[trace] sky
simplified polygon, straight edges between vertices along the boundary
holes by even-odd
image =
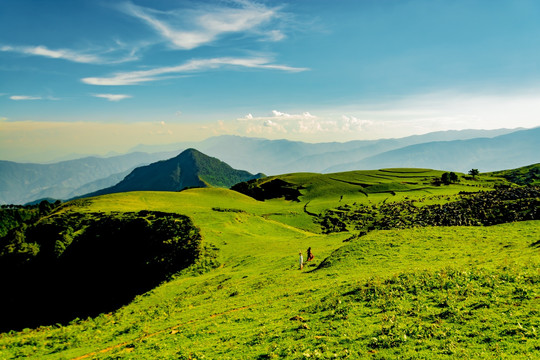
[[[77,154],[97,154],[124,153],[139,144],[151,145],[203,140],[219,134],[316,142],[363,140],[400,137],[437,131],[468,129],[529,128],[540,126],[540,0],[314,0],[274,1],[236,0],[198,1],[171,0],[0,0],[0,160],[43,162]]]

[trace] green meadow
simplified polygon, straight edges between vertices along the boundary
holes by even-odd
[[[208,250],[192,265],[117,310],[92,317],[0,334],[0,359],[34,358],[39,359],[331,359],[533,359],[540,357],[540,221],[534,215],[532,220],[507,222],[489,226],[410,226],[386,229],[373,222],[367,230],[356,227],[353,217],[343,215],[340,219],[346,225],[338,231],[323,231],[321,219],[330,212],[334,215],[368,206],[376,212],[389,204],[411,203],[414,209],[457,202],[461,193],[489,192],[511,183],[501,178],[485,175],[472,178],[459,173],[460,181],[449,185],[433,184],[445,172],[425,169],[388,169],[331,174],[298,173],[255,180],[251,186],[258,187],[278,177],[300,193],[296,201],[273,195],[262,201],[232,190],[216,188],[192,189],[179,192],[134,192],[113,194],[66,203],[49,216],[78,213],[100,213],[104,215],[120,212],[156,211],[186,215],[200,231],[203,245]],[[316,257],[300,271],[297,257],[311,248]],[[538,195],[531,199],[532,213],[538,214]]]

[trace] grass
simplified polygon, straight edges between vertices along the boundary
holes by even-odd
[[[140,192],[108,195],[65,205],[60,211],[102,212],[151,210],[180,213],[190,216],[200,229],[205,243],[218,248],[219,267],[202,275],[184,271],[115,312],[88,319],[76,319],[66,326],[49,326],[0,335],[0,358],[87,359],[225,359],[318,358],[415,359],[494,358],[533,359],[540,354],[539,270],[540,254],[532,244],[540,239],[540,221],[532,221],[485,227],[435,227],[377,231],[353,240],[349,232],[323,235],[304,209],[324,209],[344,201],[369,203],[411,197],[441,201],[464,189],[488,189],[492,183],[479,181],[422,190],[412,189],[426,177],[425,170],[392,170],[377,172],[323,175],[293,174],[286,180],[306,185],[300,202],[277,199],[261,202],[232,191],[221,189],[192,189],[178,193]],[[407,181],[413,191],[386,193],[359,194],[357,185],[344,182],[366,182],[371,178],[371,185]],[[297,256],[311,246],[316,258],[302,270],[298,270]]]
[[[326,209],[346,204],[361,203],[377,203],[383,201],[400,201],[414,193],[414,196],[451,196],[463,191],[479,191],[492,189],[495,183],[503,181],[501,179],[489,176],[483,176],[473,180],[469,180],[462,176],[459,183],[448,186],[437,186],[432,184],[434,178],[440,178],[444,171],[424,169],[382,169],[380,170],[357,171],[329,174],[297,173],[277,176],[282,180],[302,187],[300,201],[308,202],[310,211],[318,213]],[[262,181],[268,181],[277,177],[272,177]]]

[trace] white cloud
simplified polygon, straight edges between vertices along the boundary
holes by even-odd
[[[110,101],[116,102],[122,100],[133,97],[131,95],[121,94],[95,94],[92,96],[100,98],[104,98]]]
[[[272,110],[272,115],[273,113],[274,117],[289,117],[292,115],[284,113],[283,113],[276,110]]]
[[[283,125],[271,120],[267,120],[263,122],[263,126],[268,128],[272,128],[275,131],[283,133],[287,133],[287,131]]]
[[[249,32],[262,35],[277,42],[285,37],[279,30],[272,30],[265,32],[259,29],[264,25],[280,17],[279,8],[272,8],[247,0],[231,2],[231,7],[215,6],[210,7],[202,5],[197,8],[187,9],[179,9],[165,12],[139,6],[129,2],[120,7],[120,10],[129,15],[140,19],[152,28],[175,48],[189,50],[212,42],[225,33],[244,33]]]
[[[270,135],[278,133],[282,134],[301,133],[311,133],[321,131],[327,121],[309,113],[311,112],[305,112],[297,114],[292,114],[283,112],[276,110],[272,110],[270,115],[257,117],[252,115],[251,113],[242,118],[236,119],[240,125],[239,130],[241,133],[249,135]]]
[[[277,42],[282,40],[286,38],[286,35],[284,34],[279,30],[273,30],[269,32],[268,32],[265,40],[270,41]]]
[[[158,127],[159,128],[154,128],[149,131],[149,135],[169,136],[173,135],[173,131],[169,128],[166,122],[162,120],[157,123]]]
[[[109,77],[89,77],[81,79],[82,82],[92,85],[104,85],[108,86],[127,85],[134,85],[146,82],[162,80],[166,78],[166,75],[186,73],[211,69],[215,69],[227,66],[275,70],[291,72],[296,72],[309,70],[305,68],[297,68],[284,65],[272,64],[268,58],[234,58],[225,57],[217,58],[192,60],[180,65],[144,70],[117,73]]]
[[[97,54],[92,54],[85,52],[67,49],[50,49],[43,45],[35,46],[16,46],[4,45],[0,47],[0,51],[7,52],[13,52],[26,55],[41,56],[56,59],[61,59],[79,63],[101,64],[106,63],[118,63],[135,60],[137,56],[135,57],[136,49],[130,49],[128,55],[117,58],[105,57],[100,54],[105,53],[114,53],[120,51],[125,51],[125,49],[107,49],[102,51]]]
[[[22,100],[40,100],[43,98],[38,96],[19,95],[14,95],[9,97],[11,98],[9,99],[17,101]]]
[[[275,121],[290,120],[298,120],[313,119],[317,119],[317,117],[313,115],[308,112],[304,112],[300,114],[292,114],[286,113],[276,110],[272,110],[271,115],[267,116],[255,117],[250,113],[245,116],[246,117],[236,119],[242,121],[251,120],[262,121],[271,120]]]
[[[351,116],[344,115],[340,116],[329,115],[325,116],[320,116],[314,115],[309,112],[295,113],[288,113],[276,110],[272,110],[270,114],[266,116],[253,116],[251,113],[241,118],[236,119],[237,123],[236,131],[244,135],[263,135],[270,136],[278,133],[293,137],[306,136],[319,136],[324,135],[336,137],[347,134],[348,135],[358,134],[365,131],[368,127],[372,125],[372,121]]]
[[[342,115],[341,120],[342,120],[341,125],[341,129],[344,131],[359,131],[364,129],[365,127],[373,124],[373,121],[369,120],[361,119],[356,118],[358,117],[352,116]]]

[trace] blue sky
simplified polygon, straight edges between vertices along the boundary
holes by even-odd
[[[308,141],[340,141],[396,137],[442,130],[532,127],[540,125],[540,35],[540,2],[520,0],[398,0],[195,1],[151,0],[112,1],[87,0],[1,0],[0,5],[0,159],[46,161],[73,153],[104,154],[110,151],[123,152],[140,143],[163,144],[227,134]]]

